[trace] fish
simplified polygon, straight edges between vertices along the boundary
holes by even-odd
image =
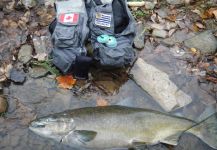
[[[136,148],[147,145],[152,145],[162,143],[177,146],[180,137],[184,133],[190,133],[198,137],[212,148],[217,149],[217,112],[199,123],[182,117],[174,116],[169,114],[147,109],[113,105],[114,106],[92,107],[88,107],[69,110],[59,113],[49,115],[35,120],[30,124],[29,129],[35,133],[43,137],[48,138],[69,146],[75,146],[84,148],[97,150],[119,148]]]

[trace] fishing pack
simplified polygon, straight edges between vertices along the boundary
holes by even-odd
[[[81,0],[73,1],[75,0],[57,0],[55,4],[56,12],[56,18],[51,24],[49,28],[52,35],[52,40],[54,48],[52,52],[53,64],[57,67],[64,73],[69,73],[74,67],[81,74],[79,68],[83,68],[82,71],[87,75],[89,64],[92,59],[86,58],[87,51],[84,45],[88,38],[92,44],[93,50],[93,57],[95,61],[104,67],[113,68],[122,67],[131,64],[135,60],[136,54],[132,47],[133,41],[135,34],[135,22],[128,8],[127,4],[125,0],[89,0],[85,1]]]

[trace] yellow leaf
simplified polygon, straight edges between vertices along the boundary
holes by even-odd
[[[96,100],[97,104],[97,106],[108,106],[108,101],[107,101],[104,99],[100,97],[101,98],[99,98]]]
[[[197,53],[197,49],[196,48],[192,48],[190,49],[193,54],[196,54]]]
[[[194,32],[198,32],[199,30],[198,26],[194,24],[193,26],[193,30]]]
[[[65,75],[63,76],[58,76],[56,79],[58,83],[58,87],[66,89],[72,89],[72,88],[75,84],[76,83],[76,79],[73,78],[72,75]]]

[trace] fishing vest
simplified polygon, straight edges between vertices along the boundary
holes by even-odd
[[[135,36],[135,22],[133,17],[129,9],[125,0],[88,0],[86,3],[86,7],[88,12],[89,20],[89,24],[92,47],[94,48],[94,59],[99,61],[102,66],[106,66],[114,68],[115,67],[122,67],[131,64],[135,60],[136,54],[133,48],[132,49],[133,40]],[[97,41],[97,37],[101,35],[107,35],[111,36],[115,38],[118,46],[113,47],[109,47],[104,44]]]
[[[84,55],[85,56],[87,52],[84,46],[84,43],[86,39],[89,32],[89,30],[87,26],[87,23],[88,19],[84,1],[82,0],[75,0],[77,1],[71,0],[58,0],[55,2],[56,14],[56,18],[54,22],[52,34],[53,49],[52,54],[53,64],[58,68],[64,73],[66,73],[70,71],[71,67],[75,64],[76,56],[80,56]]]

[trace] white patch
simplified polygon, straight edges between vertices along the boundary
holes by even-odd
[[[109,27],[107,28],[111,27],[111,15],[106,14],[102,13],[96,13],[95,20],[95,24],[98,26],[105,27]]]

